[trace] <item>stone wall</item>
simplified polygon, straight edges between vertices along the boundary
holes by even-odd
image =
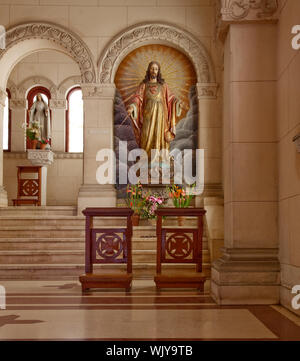
[[[82,183],[83,167],[83,155],[78,153],[55,153],[53,165],[48,166],[47,189],[47,205],[71,205],[76,206],[79,189]],[[26,158],[26,154],[21,152],[10,154],[8,153],[4,154],[4,186],[8,195],[8,204],[12,206],[12,199],[15,199],[17,195],[17,166],[26,165],[31,166],[30,162]]]
[[[278,32],[278,62],[277,75],[278,79],[277,86],[277,129],[279,164],[279,238],[281,273],[281,281],[280,300],[281,304],[295,312],[291,306],[291,300],[294,295],[291,292],[292,287],[300,283],[300,166],[300,154],[297,153],[295,145],[292,140],[294,136],[300,132],[300,104],[299,100],[300,88],[300,53],[292,48],[291,43],[292,37],[291,30],[294,25],[300,24],[300,2],[296,0],[280,1]]]

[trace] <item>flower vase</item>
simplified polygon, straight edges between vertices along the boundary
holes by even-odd
[[[47,144],[45,143],[41,143],[40,145],[40,149],[43,150],[46,148]]]
[[[184,225],[185,217],[183,216],[177,216],[177,220],[178,226],[183,226]]]
[[[38,140],[36,139],[34,139],[31,141],[32,149],[36,149],[37,147]]]
[[[139,225],[140,215],[136,213],[134,213],[131,217],[132,221],[132,225],[134,226],[138,226]]]

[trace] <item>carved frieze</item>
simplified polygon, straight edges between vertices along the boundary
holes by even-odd
[[[50,109],[66,109],[66,100],[64,99],[50,99],[49,104]]]
[[[10,109],[26,109],[27,107],[27,101],[24,99],[10,99],[9,106]]]
[[[218,84],[216,83],[199,83],[195,86],[197,86],[197,91],[198,99],[209,98],[216,98],[217,96]]]
[[[42,150],[28,149],[27,152],[27,157],[31,164],[35,166],[45,166],[50,165],[53,163],[54,153],[50,150]]]
[[[83,99],[98,99],[113,98],[115,94],[115,85],[113,84],[100,84],[102,85],[96,84],[92,84],[94,85],[82,85]]]

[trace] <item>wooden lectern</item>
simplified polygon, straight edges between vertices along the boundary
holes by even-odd
[[[157,220],[157,261],[155,281],[157,288],[197,288],[202,292],[204,289],[204,283],[206,279],[202,272],[202,247],[203,225],[203,217],[206,212],[203,208],[160,208],[156,210]],[[197,218],[197,227],[174,227],[170,226],[166,227],[162,227],[162,217],[167,217],[169,216],[183,216],[187,217],[192,216]],[[167,263],[178,264],[195,264],[195,271],[192,270],[183,272],[167,271],[162,272],[162,265]]]
[[[86,216],[85,245],[85,274],[80,276],[79,279],[82,285],[82,291],[91,288],[125,288],[127,292],[131,289],[132,275],[132,222],[131,217],[134,211],[129,208],[87,208],[81,212]],[[127,227],[116,227],[112,228],[94,227],[93,223],[94,217],[127,217]],[[121,263],[126,264],[126,272],[116,270],[116,273],[102,271],[99,274],[93,273],[93,264],[119,264]]]

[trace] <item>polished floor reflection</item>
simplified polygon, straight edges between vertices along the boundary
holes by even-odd
[[[88,340],[92,339],[113,340],[141,340],[145,339],[158,340],[274,340],[300,340],[300,325],[299,318],[279,306],[219,306],[215,304],[209,294],[208,283],[204,294],[194,290],[166,290],[157,292],[152,281],[143,281],[135,280],[131,292],[127,293],[120,290],[95,290],[82,295],[79,282],[73,281],[3,281],[2,285],[6,287],[6,310],[0,310],[0,340]]]

